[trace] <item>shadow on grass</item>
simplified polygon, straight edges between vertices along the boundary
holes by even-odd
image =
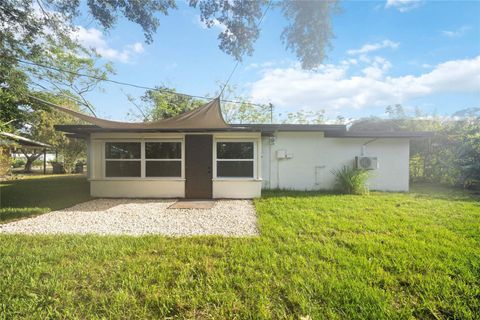
[[[262,189],[262,198],[288,197],[295,197],[299,198],[306,197],[326,196],[333,195],[341,195],[342,193],[338,191],[332,190],[322,190],[306,191],[302,191],[287,189]]]
[[[416,198],[440,199],[441,200],[456,201],[479,202],[480,206],[480,192],[434,184],[428,183],[415,183],[410,186],[410,192],[391,192],[371,191],[371,194],[379,195],[383,194],[387,195],[398,194],[407,194]],[[269,190],[262,190],[262,198],[266,199],[278,197],[294,197],[299,198],[338,195],[345,195],[339,191],[333,190],[298,191],[286,189],[271,189]],[[356,195],[354,196],[362,197],[362,195]]]
[[[39,208],[33,207],[35,208],[1,208],[0,211],[0,224],[4,223],[11,222],[22,219],[23,218],[31,217],[45,213],[51,210],[48,208]]]
[[[479,191],[475,191],[471,190],[452,187],[448,186],[429,183],[412,183],[410,190],[410,194],[417,198],[439,199],[440,200],[457,201],[476,202],[480,204],[480,195]]]
[[[63,175],[61,176],[37,176],[14,180],[4,181],[0,183],[0,221],[4,221],[13,219],[17,219],[47,212],[53,210],[63,209],[85,201],[91,200],[88,183],[85,176],[81,175]]]

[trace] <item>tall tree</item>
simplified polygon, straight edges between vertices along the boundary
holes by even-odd
[[[35,140],[41,141],[49,144],[53,146],[63,159],[63,164],[67,172],[71,172],[77,160],[86,155],[86,149],[85,142],[81,140],[70,138],[63,133],[55,130],[54,125],[61,123],[64,124],[80,124],[81,122],[71,116],[59,111],[46,107],[35,107],[35,109],[29,107],[29,116],[26,124],[22,132],[23,135]],[[62,96],[44,92],[36,94],[39,98],[57,104],[65,106],[73,110],[80,110],[79,104]],[[42,155],[42,150],[21,150],[27,159],[24,172],[31,172],[31,168],[34,161]]]
[[[324,110],[317,111],[309,110],[298,110],[300,111],[292,112],[287,114],[287,118],[283,120],[283,123],[298,124],[319,124],[323,123],[325,119],[324,114]]]
[[[197,99],[186,95],[177,94],[175,89],[167,87],[162,85],[163,86],[155,86],[156,90],[146,90],[144,94],[139,99],[135,99],[134,97],[127,95],[127,97],[131,103],[135,106],[136,110],[133,111],[132,115],[136,118],[140,118],[144,121],[151,121],[169,118],[194,109],[205,104],[204,100]]]
[[[412,140],[410,144],[410,177],[414,180],[420,180],[459,186],[480,188],[480,110],[476,108],[470,108],[457,112],[450,117],[441,117],[434,115],[426,115],[416,109],[412,116],[400,105],[386,107],[386,112],[389,118],[385,119],[374,117],[358,120],[349,129],[355,131],[430,131],[435,133],[435,137],[428,139]]]
[[[279,7],[287,22],[281,35],[286,48],[293,51],[305,69],[311,69],[321,65],[332,36],[331,15],[338,11],[338,0],[298,1],[283,0],[274,2],[271,0],[248,1],[202,0],[189,0],[187,5],[199,9],[201,20],[210,28],[220,23],[224,28],[219,35],[219,48],[240,62],[243,56],[253,54],[253,45],[260,33],[260,22],[269,7]],[[4,22],[2,26],[2,41],[7,49],[1,52],[3,57],[31,57],[43,51],[40,39],[51,38],[61,38],[63,42],[68,42],[75,21],[82,13],[80,1],[60,0],[3,0],[0,4],[0,21]],[[91,0],[86,2],[87,14],[106,30],[113,29],[120,15],[140,26],[144,33],[146,43],[152,43],[153,36],[160,24],[160,15],[168,15],[170,11],[177,8],[176,0],[145,0],[141,1],[131,0],[116,1],[102,0]]]

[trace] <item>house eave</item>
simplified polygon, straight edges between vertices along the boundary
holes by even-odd
[[[407,138],[411,139],[420,138],[430,138],[434,136],[434,132],[422,132],[424,131],[416,132],[397,131],[389,132],[383,132],[351,131],[347,131],[345,132],[326,132],[324,137],[331,138]]]

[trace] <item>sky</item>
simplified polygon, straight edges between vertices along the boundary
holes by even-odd
[[[480,2],[387,0],[383,1],[340,1],[341,12],[332,16],[333,39],[325,61],[316,71],[302,70],[294,54],[286,50],[279,36],[286,22],[278,8],[269,11],[262,23],[260,37],[254,45],[255,50],[252,56],[246,56],[234,74],[230,83],[238,94],[255,103],[273,103],[277,115],[301,110],[316,111],[324,110],[327,118],[332,119],[338,116],[355,119],[371,116],[385,116],[385,107],[401,103],[409,113],[418,107],[424,114],[449,115],[461,109],[480,107]],[[115,71],[111,79],[151,87],[163,84],[180,92],[203,96],[213,96],[230,73],[235,63],[234,59],[219,49],[217,37],[223,26],[219,24],[208,30],[200,21],[199,12],[178,1],[179,7],[168,16],[160,16],[160,26],[151,45],[146,45],[140,26],[121,19],[115,28],[106,33],[86,16],[79,18],[77,36],[83,45],[97,50],[104,62],[112,61]],[[89,93],[88,98],[96,108],[98,116],[118,120],[133,120],[132,113],[135,109],[125,96],[141,97],[145,90],[104,83],[99,90]]]

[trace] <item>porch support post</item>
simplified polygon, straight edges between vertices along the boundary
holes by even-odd
[[[46,148],[44,148],[43,153],[43,174],[46,174]]]

